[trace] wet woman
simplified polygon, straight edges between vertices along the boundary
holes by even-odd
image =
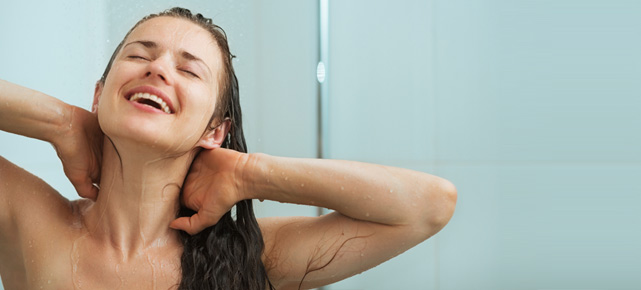
[[[6,289],[307,289],[333,283],[371,268],[426,240],[444,227],[453,214],[457,196],[454,186],[444,179],[428,174],[397,168],[346,161],[285,158],[260,154],[247,154],[242,128],[237,82],[224,32],[200,14],[194,15],[186,9],[176,8],[144,18],[130,30],[114,53],[102,78],[97,83],[91,112],[64,103],[50,96],[0,80],[0,129],[49,142],[55,147],[67,175],[83,200],[68,201],[43,181],[0,157],[0,273]],[[333,213],[318,217],[291,217],[255,219],[252,208],[253,199],[319,206],[334,209]]]

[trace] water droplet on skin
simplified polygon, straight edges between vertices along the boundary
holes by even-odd
[[[147,255],[147,260],[151,268],[152,276],[152,289],[156,289],[156,271],[154,263],[152,263],[151,259],[148,253]]]
[[[272,169],[270,169],[270,173],[273,173],[274,170]]]
[[[368,213],[365,214],[367,218],[368,217],[371,215]]]
[[[288,180],[289,178],[290,177],[285,177],[285,180]]]
[[[362,257],[364,257],[364,254],[362,253],[359,255]]]
[[[391,188],[389,192],[392,193],[395,191],[392,189]]]
[[[306,186],[302,183],[301,186],[302,187]]]
[[[345,187],[341,186],[341,190],[344,190],[344,188]]]

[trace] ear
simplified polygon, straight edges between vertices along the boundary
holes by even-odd
[[[92,104],[91,111],[93,113],[97,113],[98,105],[100,97],[103,87],[102,82],[98,81],[95,86],[94,96]]]
[[[231,125],[231,120],[227,118],[220,124],[214,129],[206,133],[199,141],[197,145],[205,149],[210,149],[219,148],[225,140],[230,129]]]

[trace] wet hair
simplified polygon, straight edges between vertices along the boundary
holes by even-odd
[[[267,288],[275,289],[268,278],[266,270],[261,258],[264,248],[263,238],[253,211],[252,200],[242,200],[235,205],[235,219],[230,210],[217,223],[192,236],[182,231],[183,253],[181,259],[182,278],[178,289],[263,290]],[[222,54],[223,72],[219,79],[220,89],[214,112],[210,118],[208,130],[214,129],[214,124],[226,119],[230,119],[230,130],[221,147],[247,153],[247,148],[242,128],[242,118],[239,97],[238,82],[232,64],[233,56],[230,52],[226,35],[223,29],[212,23],[212,20],[200,14],[192,14],[190,10],[177,7],[155,14],[151,14],[143,18],[132,27],[115,50],[99,82],[104,84],[116,56],[133,30],[147,20],[162,16],[168,16],[188,20],[210,32]],[[181,205],[178,216],[192,216],[194,211]]]

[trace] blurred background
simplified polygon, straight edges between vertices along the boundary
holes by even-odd
[[[329,59],[324,86],[329,97],[325,157],[377,163],[423,171],[451,180],[458,188],[458,205],[453,219],[441,232],[408,252],[356,277],[323,288],[329,290],[380,289],[419,289],[442,290],[497,289],[641,289],[641,88],[641,0],[555,0],[521,1],[505,0],[341,1],[329,0]],[[210,17],[227,31],[239,80],[249,151],[295,157],[317,157],[318,119],[319,2],[290,0],[150,1],[101,0],[3,1],[0,11],[0,78],[47,93],[66,102],[89,109],[95,83],[127,30],[144,15],[180,5]],[[50,144],[0,132],[0,154],[45,180],[71,200],[77,198]],[[292,215],[316,215],[316,208],[267,202],[257,203],[257,216]]]

